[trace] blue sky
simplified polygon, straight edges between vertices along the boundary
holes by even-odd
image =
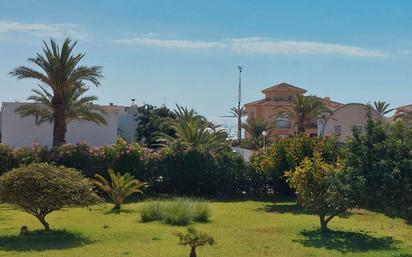
[[[260,90],[277,83],[286,82],[307,89],[309,94],[329,96],[334,100],[345,103],[384,100],[396,106],[412,103],[412,1],[348,0],[275,1],[223,0],[194,1],[172,0],[122,1],[18,1],[0,0],[0,75],[1,101],[25,100],[36,81],[18,81],[7,75],[15,66],[28,64],[27,59],[41,50],[41,41],[52,37],[59,41],[68,36],[78,41],[77,51],[87,53],[83,64],[104,66],[104,77],[101,87],[90,91],[99,97],[102,104],[113,102],[120,105],[130,104],[130,98],[136,98],[138,103],[162,104],[164,100],[170,108],[176,103],[191,107],[208,116],[227,115],[230,107],[236,105],[237,79],[237,65],[243,65],[243,103],[262,98]]]

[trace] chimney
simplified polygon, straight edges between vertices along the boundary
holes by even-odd
[[[325,97],[323,98],[327,101],[331,101],[331,97]]]
[[[113,107],[114,105],[112,101],[111,103],[110,101],[109,106]]]

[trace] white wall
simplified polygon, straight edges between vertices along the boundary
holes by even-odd
[[[15,113],[15,109],[24,103],[7,102],[2,104],[1,113],[2,111],[1,120],[2,143],[10,145],[12,147],[31,147],[34,143],[38,143],[43,146],[51,147],[53,131],[52,124],[48,123],[44,123],[36,126],[34,117],[29,117],[21,118],[19,114]],[[107,125],[100,126],[94,123],[85,121],[74,121],[68,124],[66,138],[67,143],[76,144],[74,143],[84,142],[96,146],[100,146],[106,144],[115,144],[117,137],[117,127],[118,113],[109,109],[106,119]]]
[[[124,107],[122,112],[121,110],[119,113],[118,120],[118,126],[119,130],[118,132],[127,142],[132,143],[136,141],[136,130],[138,122],[136,120],[137,107]]]

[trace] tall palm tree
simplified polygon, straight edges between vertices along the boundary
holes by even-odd
[[[107,113],[105,109],[91,104],[90,103],[99,99],[95,96],[82,96],[88,89],[82,85],[78,87],[73,87],[70,91],[64,92],[63,97],[64,115],[68,123],[74,120],[85,120],[93,122],[99,125],[106,125],[107,123],[104,116]],[[53,96],[45,87],[39,86],[40,89],[33,89],[34,95],[28,97],[27,100],[31,100],[35,102],[33,103],[22,105],[16,108],[16,112],[23,117],[32,116],[36,116],[36,122],[38,125],[44,122],[48,122],[52,123],[54,119],[52,102]]]
[[[179,238],[179,244],[186,246],[186,245],[190,246],[191,249],[189,257],[195,257],[197,256],[196,252],[196,248],[200,246],[208,245],[212,245],[216,242],[215,241],[212,236],[206,233],[201,232],[192,227],[189,227],[186,233],[181,232],[177,232],[173,233]]]
[[[64,97],[67,97],[74,87],[80,87],[86,80],[97,86],[101,85],[99,81],[102,77],[100,65],[91,67],[78,65],[85,55],[83,54],[73,54],[72,52],[77,42],[72,43],[68,37],[63,43],[61,49],[53,39],[50,40],[50,45],[43,41],[43,54],[37,53],[36,57],[27,59],[40,69],[35,69],[24,66],[20,66],[14,69],[10,74],[18,79],[35,79],[39,81],[41,85],[50,89],[52,93],[51,103],[53,116],[53,146],[60,145],[65,143],[65,137],[67,129],[67,121],[66,112],[64,104]]]
[[[110,182],[100,175],[96,173],[96,180],[94,181],[97,187],[107,193],[115,205],[113,210],[120,210],[122,204],[126,198],[134,193],[143,193],[141,189],[146,183],[141,182],[129,174],[127,173],[123,175],[109,168],[108,174],[109,172]]]
[[[237,117],[237,134],[238,142],[240,145],[241,141],[241,137],[242,121],[242,117],[246,116],[247,114],[247,110],[243,107],[232,107],[230,110],[231,113],[236,117]]]
[[[291,103],[291,111],[287,115],[294,119],[298,134],[305,133],[306,129],[311,123],[319,118],[324,119],[333,112],[316,96],[312,96],[296,95],[293,99]]]
[[[375,110],[379,112],[380,114],[385,115],[389,113],[394,110],[393,108],[389,109],[390,104],[385,102],[386,101],[374,101],[374,106]]]
[[[266,132],[270,136],[272,129],[273,131],[273,127],[270,122],[267,121],[263,119],[257,118],[249,118],[246,122],[242,124],[242,128],[245,129],[246,133],[246,140],[250,148],[255,149],[257,149],[263,147],[263,143],[264,139],[263,132]]]

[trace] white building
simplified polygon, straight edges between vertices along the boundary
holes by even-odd
[[[95,146],[99,146],[107,144],[112,144],[116,143],[118,133],[129,142],[133,142],[136,128],[135,114],[134,107],[129,107],[115,106],[111,104],[110,106],[101,106],[107,110],[106,119],[108,125],[98,125],[92,122],[84,121],[72,121],[67,125],[66,141],[73,144],[83,142]],[[26,103],[12,102],[3,102],[1,109],[1,119],[0,123],[1,139],[1,143],[9,145],[12,147],[30,147],[35,143],[45,146],[52,147],[53,124],[46,122],[36,126],[34,115],[23,118],[15,111],[17,107]]]
[[[339,142],[343,143],[348,137],[352,136],[352,131],[353,125],[357,127],[362,131],[363,131],[367,121],[367,116],[368,106],[364,104],[358,103],[350,103],[341,106],[334,111],[331,116],[326,119],[326,122],[318,121],[318,135],[332,136],[333,135],[337,137]],[[380,113],[373,109],[371,110],[372,119],[384,121],[384,117]],[[322,124],[325,123],[325,126]]]

